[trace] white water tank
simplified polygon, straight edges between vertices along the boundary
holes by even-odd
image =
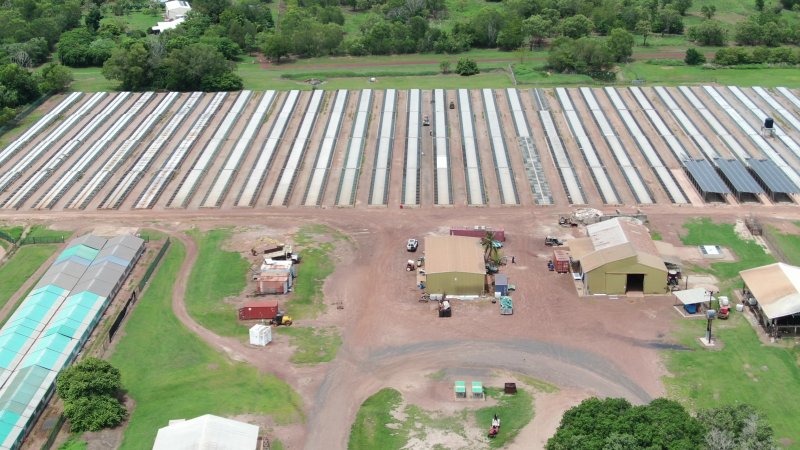
[[[720,296],[719,298],[720,306],[724,307],[729,305],[729,298],[726,296]]]
[[[250,328],[249,332],[250,338],[250,344],[258,346],[266,346],[272,340],[271,331],[271,327],[267,325],[257,324]]]

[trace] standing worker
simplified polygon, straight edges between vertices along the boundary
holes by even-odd
[[[515,265],[515,256],[512,255],[511,260],[513,265],[514,263]]]

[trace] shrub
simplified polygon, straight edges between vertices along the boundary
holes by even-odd
[[[469,76],[474,75],[480,73],[477,63],[473,60],[468,58],[461,58],[458,62],[456,68],[454,72],[462,76]]]
[[[704,55],[694,48],[687,49],[684,61],[687,65],[699,65],[705,63],[706,59]]]

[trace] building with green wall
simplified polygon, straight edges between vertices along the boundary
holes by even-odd
[[[579,273],[583,281],[585,294],[600,294],[623,295],[635,292],[647,294],[665,294],[667,285],[667,268],[654,243],[646,227],[628,220],[616,218],[587,226],[587,237],[570,241],[570,251],[573,262],[577,264]]]
[[[432,294],[465,295],[481,295],[485,289],[486,272],[483,249],[478,238],[458,236],[429,236],[424,239],[426,282],[426,291]]]

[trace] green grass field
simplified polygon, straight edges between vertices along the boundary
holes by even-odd
[[[121,372],[124,387],[136,403],[125,432],[121,449],[151,449],[158,429],[166,425],[169,419],[194,417],[205,414],[228,416],[248,413],[271,416],[279,423],[288,423],[302,419],[301,399],[289,386],[272,375],[259,373],[256,369],[241,363],[233,363],[226,357],[208,346],[184,327],[174,315],[171,308],[173,283],[186,254],[184,246],[176,239],[172,244],[148,288],[131,314],[111,361]]]
[[[297,276],[294,286],[294,292],[291,299],[286,307],[288,313],[296,319],[314,318],[324,311],[322,288],[325,280],[334,270],[334,264],[330,254],[334,250],[336,243],[346,241],[347,237],[332,229],[323,225],[305,225],[295,234],[295,241],[301,249],[302,262],[298,267]]]
[[[723,404],[740,402],[752,404],[764,413],[779,438],[790,438],[796,441],[800,433],[800,423],[796,419],[800,414],[800,369],[797,364],[800,353],[796,347],[788,348],[765,346],[761,344],[753,328],[741,314],[735,312],[728,321],[715,320],[713,333],[725,346],[719,351],[704,351],[695,339],[705,333],[706,321],[681,321],[675,337],[680,344],[688,347],[688,351],[665,351],[666,366],[672,375],[663,379],[670,396],[688,405],[691,409],[708,408]],[[686,245],[714,244],[726,247],[735,253],[738,261],[712,263],[709,272],[720,278],[720,289],[725,293],[738,286],[739,271],[767,264],[774,261],[757,243],[740,239],[731,225],[714,223],[707,219],[697,219],[684,224],[688,233],[681,238]],[[798,442],[791,448],[797,448]]]
[[[732,251],[738,257],[736,262],[716,262],[710,264],[710,269],[703,270],[716,276],[720,282],[720,290],[724,292],[734,287],[739,277],[739,272],[746,269],[766,265],[774,262],[774,258],[770,255],[766,254],[760,246],[753,241],[744,241],[738,237],[732,224],[720,223],[715,223],[705,218],[690,221],[683,225],[688,233],[680,237],[685,245],[718,245]]]
[[[290,340],[289,345],[296,349],[290,359],[292,363],[303,365],[313,365],[324,362],[328,362],[334,359],[342,342],[338,330],[334,327],[318,328],[292,326],[275,328],[278,333],[289,336]]]
[[[8,235],[15,240],[19,240],[24,230],[24,226],[4,226],[0,228],[0,232],[4,233]]]
[[[26,238],[58,239],[68,240],[72,234],[72,231],[58,230],[51,229],[46,226],[40,225],[33,225],[26,236]]]
[[[529,423],[533,416],[533,404],[532,395],[525,390],[519,389],[516,395],[503,395],[500,389],[487,387],[486,394],[498,400],[497,405],[472,411],[465,409],[450,415],[444,415],[440,412],[430,412],[413,405],[407,405],[400,411],[403,402],[402,395],[396,390],[389,388],[382,389],[365,401],[360,408],[351,429],[348,447],[351,450],[392,450],[404,448],[412,438],[424,441],[427,430],[435,430],[465,436],[463,428],[468,424],[475,424],[481,429],[490,427],[493,415],[497,414],[501,420],[501,431],[496,438],[491,441],[488,448],[500,448],[513,441],[521,429]],[[397,419],[398,415],[392,412],[401,412],[404,419]]]
[[[59,247],[55,245],[26,245],[19,248],[15,254],[0,267],[0,309],[6,304],[14,293],[18,291],[21,287]]]
[[[236,310],[232,304],[227,303],[223,300],[229,296],[236,296],[242,293],[246,287],[249,265],[248,261],[242,258],[238,253],[226,251],[222,247],[232,234],[230,229],[218,229],[203,233],[193,231],[190,235],[198,245],[198,259],[192,270],[187,287],[186,304],[189,314],[202,325],[217,334],[227,336],[245,336],[248,330],[238,322]]]
[[[777,438],[790,438],[794,443],[789,448],[800,448],[800,423],[797,419],[800,415],[800,370],[797,363],[800,353],[796,347],[791,349],[762,345],[750,324],[740,314],[736,313],[727,321],[715,321],[712,332],[724,346],[720,351],[705,351],[695,339],[705,333],[705,321],[681,321],[678,336],[679,343],[688,347],[689,351],[666,351],[666,366],[672,375],[663,379],[670,396],[685,403],[692,409],[709,408],[732,403],[749,403],[761,411],[775,431]]]
[[[621,68],[621,72],[618,78],[624,81],[643,79],[650,85],[672,85],[706,83],[718,83],[727,85],[772,87],[779,86],[800,86],[800,71],[796,68],[775,68],[741,69],[732,68],[704,69],[699,66],[668,66],[652,64],[642,61],[627,64]]]
[[[24,132],[28,128],[45,115],[46,111],[41,108],[37,108],[20,121],[20,123],[15,127],[7,131],[0,136],[0,148],[4,148],[14,140],[18,136]]]
[[[789,264],[800,266],[800,236],[796,234],[790,234],[777,232],[772,230],[771,234],[775,239],[782,253],[787,259]],[[799,228],[800,226],[800,222],[794,222]]]
[[[98,67],[89,67],[87,68],[71,68],[74,80],[70,87],[70,91],[83,92],[96,92],[113,91],[118,88],[119,82],[112,80],[107,80],[101,73],[102,69]]]

